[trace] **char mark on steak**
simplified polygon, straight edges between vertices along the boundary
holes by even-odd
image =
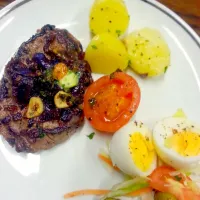
[[[34,35],[20,46],[14,57],[9,61],[5,68],[3,77],[0,83],[0,132],[10,145],[14,147],[19,152],[34,152],[50,148],[66,140],[72,132],[74,132],[83,123],[83,112],[82,108],[83,100],[83,96],[86,89],[92,82],[91,71],[89,64],[84,59],[84,53],[80,42],[66,30],[62,29],[58,29],[51,25],[45,25]],[[54,101],[54,97],[58,92],[64,90],[52,76],[52,71],[57,63],[64,63],[69,70],[79,75],[79,80],[77,85],[65,91],[71,96],[72,102],[68,108],[56,108]],[[31,97],[38,97],[42,100],[44,107],[44,111],[39,116],[28,119],[26,115],[29,102]]]

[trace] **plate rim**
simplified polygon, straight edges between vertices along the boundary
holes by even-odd
[[[200,50],[200,39],[199,37],[191,27],[180,17],[171,10],[162,4],[154,0],[140,0],[142,4],[143,3],[147,4],[151,7],[155,7],[155,9],[160,10],[164,15],[168,15],[177,25],[183,27],[180,29],[184,29],[181,31],[185,31],[194,42],[195,43],[194,45],[198,47],[198,50]],[[8,14],[27,3],[33,0],[15,0],[14,2],[3,8],[0,12],[0,21]]]
[[[199,48],[200,50],[200,37],[188,23],[177,14],[169,8],[163,4],[155,0],[140,0],[154,7],[162,12],[176,22],[191,38],[197,45]]]
[[[177,23],[190,37],[196,44],[200,50],[200,38],[198,35],[190,25],[185,21],[177,14],[169,8],[161,3],[155,0],[140,0],[140,1],[148,4],[161,11],[161,12],[169,17]],[[24,4],[29,2],[33,0],[16,0],[6,6],[1,10],[0,11],[0,20],[2,19],[8,14],[19,7],[24,5]]]

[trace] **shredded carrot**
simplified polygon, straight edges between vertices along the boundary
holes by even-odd
[[[138,196],[142,194],[147,193],[152,191],[152,188],[148,187],[146,188],[144,188],[133,192],[127,195],[128,196],[135,197],[133,196]]]
[[[109,190],[93,189],[84,189],[86,190],[81,190],[68,193],[64,195],[64,197],[65,199],[74,197],[78,196],[91,195],[104,195],[108,193],[109,192],[111,191]],[[133,197],[138,196],[142,194],[147,193],[152,191],[152,188],[148,187],[146,188],[144,188],[131,193],[125,196],[129,196]]]
[[[64,197],[65,199],[74,197],[78,196],[91,195],[104,195],[111,191],[110,190],[94,189],[86,189],[84,190],[80,190],[68,193],[64,195]],[[118,167],[114,166],[113,165],[111,159],[101,154],[98,155],[98,156],[100,160],[104,161],[106,163],[114,169],[114,170],[119,171],[121,170]],[[144,188],[131,193],[125,196],[129,196],[133,197],[138,196],[144,193],[147,193],[152,191],[152,188],[148,187],[146,188]]]
[[[77,196],[90,195],[104,195],[108,193],[110,191],[108,190],[92,189],[88,189],[84,190],[81,190],[68,193],[64,195],[64,197],[65,199],[70,198]]]
[[[113,168],[114,170],[119,171],[121,170],[117,167],[115,166],[113,166],[112,162],[109,158],[102,155],[103,154],[98,154],[98,157],[103,161]]]

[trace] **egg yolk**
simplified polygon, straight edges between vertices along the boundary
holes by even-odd
[[[168,148],[172,149],[181,155],[185,157],[190,156],[195,156],[200,155],[200,135],[196,133],[190,132],[184,131],[186,132],[182,132],[176,133],[173,135],[169,137],[165,140],[165,146]]]
[[[154,148],[152,143],[149,139],[148,137],[144,137],[141,133],[137,132],[134,133],[130,135],[129,144],[129,150],[132,157],[132,159],[134,163],[140,170],[144,172],[148,170],[150,167],[153,161],[155,153]]]

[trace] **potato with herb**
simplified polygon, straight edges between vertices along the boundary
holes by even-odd
[[[164,39],[160,33],[160,32],[154,29],[146,28],[141,29],[141,30],[130,33],[124,40],[125,45],[127,49],[129,56],[129,64],[132,69],[137,73],[143,77],[150,77],[164,74],[167,70],[170,64],[170,51],[168,46]]]
[[[102,33],[104,34],[97,35],[92,39],[87,48],[85,54],[85,58],[91,66],[92,72],[96,73],[109,74],[117,70],[118,69],[124,70],[128,65],[128,55],[125,47],[123,43],[116,37],[108,33]]]
[[[128,27],[129,21],[129,15],[126,6],[122,0],[96,0],[93,5],[91,9],[90,16],[90,29],[91,31],[94,35],[99,34],[104,32],[108,32],[116,36],[120,36],[121,35],[125,32]]]

